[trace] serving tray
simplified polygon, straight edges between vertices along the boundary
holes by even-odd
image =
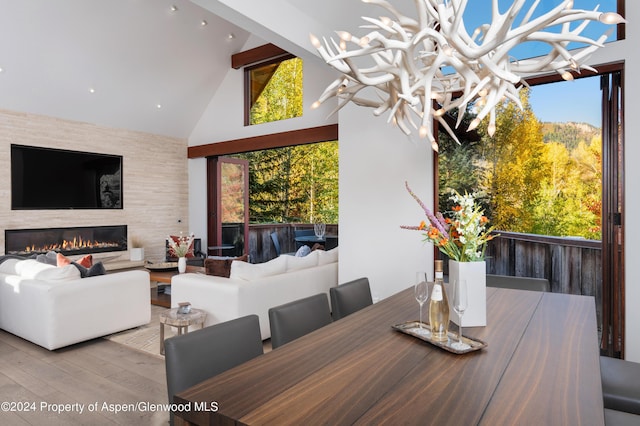
[[[420,331],[420,321],[410,321],[403,323],[391,326],[396,330],[414,337],[439,347],[449,352],[457,354],[462,354],[479,350],[487,346],[487,344],[481,340],[469,338],[463,335],[462,338],[463,343],[465,343],[470,347],[463,349],[458,349],[452,346],[452,344],[458,341],[458,334],[449,331],[447,341],[436,341],[431,338],[430,327],[428,323],[422,323],[423,325],[422,334]]]
[[[178,268],[178,263],[176,262],[162,262],[160,263],[146,263],[144,267],[149,270],[152,271],[157,272],[161,272],[176,271]]]

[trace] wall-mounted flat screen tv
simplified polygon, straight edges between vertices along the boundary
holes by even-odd
[[[123,209],[122,188],[122,156],[37,147],[11,144],[11,188],[12,210],[28,209]]]

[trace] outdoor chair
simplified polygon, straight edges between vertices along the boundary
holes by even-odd
[[[269,317],[271,334],[271,344],[274,349],[298,338],[303,336],[332,322],[331,314],[327,297],[325,293],[320,293],[313,296],[301,299],[269,309],[268,313]]]

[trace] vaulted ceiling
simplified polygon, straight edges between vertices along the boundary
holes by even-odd
[[[251,35],[275,44],[307,59],[316,60],[308,39],[309,32],[332,36],[335,29],[355,30],[369,5],[357,0],[325,0],[317,3],[301,0],[0,0],[0,109],[39,114],[107,126],[184,138],[188,137],[230,68],[230,56],[242,50]]]

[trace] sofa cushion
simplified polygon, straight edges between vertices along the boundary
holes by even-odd
[[[250,281],[263,277],[281,274],[286,272],[287,264],[287,256],[280,256],[265,263],[255,264],[239,261],[233,261],[231,265],[230,278],[235,279]]]
[[[303,269],[318,266],[319,260],[319,250],[316,250],[303,257],[291,256],[287,256],[287,271],[291,271]]]
[[[63,267],[57,267],[39,262],[34,259],[28,259],[30,260],[19,261],[16,267],[16,271],[22,278],[42,280],[45,281],[58,281],[71,280],[80,278],[80,273],[76,267],[72,265],[68,265]]]
[[[216,257],[216,256],[205,258],[204,263],[205,271],[206,275],[210,275],[224,277],[229,278],[231,271],[231,265],[234,260],[245,262],[248,262],[248,254],[238,257]]]
[[[9,275],[13,275],[17,274],[16,267],[18,263],[23,261],[23,260],[12,258],[8,258],[6,259],[0,263],[0,273]]]
[[[319,250],[314,251],[314,252],[318,252],[319,257],[318,261],[318,265],[324,265],[326,264],[338,262],[338,247],[336,247],[332,249],[327,251]]]

